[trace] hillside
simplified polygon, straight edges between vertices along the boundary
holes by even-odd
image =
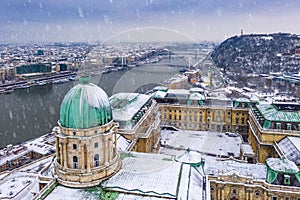
[[[300,36],[292,34],[282,33],[278,33],[274,34],[246,35],[232,37],[226,40],[222,43],[212,52],[211,56],[214,62],[219,68],[223,69],[224,73],[235,75],[240,75],[250,73],[260,73],[281,72],[287,74],[298,73],[300,68]]]

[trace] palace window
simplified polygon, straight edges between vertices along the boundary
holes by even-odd
[[[97,153],[94,157],[94,167],[98,167],[100,163],[99,162],[99,156]]]
[[[232,189],[232,194],[235,195],[237,194],[237,190],[236,189]]]
[[[94,132],[96,135],[98,133],[96,129]]]
[[[289,123],[288,122],[286,126],[287,130],[291,130],[292,129],[292,125]]]
[[[196,123],[197,119],[197,116],[194,116],[194,120]]]
[[[257,192],[256,190],[255,195],[257,199],[260,195],[260,192],[258,191]]]
[[[246,123],[245,122],[244,118],[242,118],[241,121],[242,124]]]
[[[95,142],[94,144],[94,148],[98,148],[98,142]]]
[[[77,149],[77,144],[73,144],[72,147],[73,149]]]
[[[77,156],[73,156],[73,167],[74,169],[78,169],[78,160]]]
[[[290,185],[290,176],[288,175],[284,175],[284,184],[286,185]]]
[[[181,120],[181,115],[179,115],[179,120]]]
[[[276,129],[281,129],[281,123],[276,123]]]
[[[76,132],[74,130],[73,133],[74,137],[76,134]]]
[[[277,196],[273,196],[272,199],[273,200],[278,200]]]
[[[236,118],[236,124],[240,123],[239,122],[239,118]]]

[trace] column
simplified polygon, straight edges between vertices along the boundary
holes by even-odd
[[[68,163],[67,158],[67,143],[64,141],[62,145],[63,145],[63,150],[64,162],[63,163],[65,168],[67,168],[67,161]]]
[[[60,165],[63,165],[63,150],[62,149],[63,145],[60,141],[59,143],[59,157],[60,157],[59,161]]]
[[[85,155],[84,151],[85,153],[84,144],[80,144],[82,145],[81,148],[81,168],[82,170],[85,169],[85,156],[84,153]]]
[[[108,159],[110,149],[109,151],[108,147],[108,143],[111,142],[106,140],[109,138],[105,138],[108,136],[104,136],[103,142],[104,144],[104,164],[108,164]]]
[[[60,156],[59,147],[59,137],[56,137],[56,155],[58,160],[60,160]]]
[[[87,172],[90,172],[91,170],[91,165],[90,160],[91,162],[90,153],[90,142],[88,142],[86,152],[87,150],[87,157],[86,155],[87,163]]]

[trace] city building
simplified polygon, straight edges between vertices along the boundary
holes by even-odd
[[[249,119],[248,123],[249,127],[249,141],[255,154],[257,162],[264,163],[267,158],[275,157],[279,156],[276,150],[276,144],[286,137],[291,136],[300,137],[300,105],[296,103],[265,103],[261,102],[249,109]]]
[[[234,200],[241,199],[248,200],[255,199],[278,200],[286,200],[288,199],[299,200],[300,196],[299,177],[299,169],[293,162],[286,160],[282,160],[278,158],[269,158],[265,164],[252,164],[246,163],[230,158],[228,159],[221,159],[217,160],[213,159],[206,159],[204,166],[204,173],[208,175],[208,181],[210,185],[210,200],[216,200],[227,199]]]
[[[159,138],[160,140],[160,115],[156,101],[148,95],[135,93],[119,93],[110,97],[110,101],[112,108],[113,120],[119,124],[118,133],[124,137],[131,142],[131,146],[128,150],[140,152],[158,152],[160,145]]]
[[[60,184],[71,187],[89,187],[98,185],[103,180],[114,174],[120,169],[121,163],[119,153],[117,147],[117,131],[118,125],[113,121],[111,108],[109,100],[105,92],[97,86],[89,82],[89,77],[84,74],[80,79],[81,83],[73,87],[66,95],[61,105],[59,122],[59,127],[56,131],[56,150],[55,171],[57,175],[57,180]]]
[[[208,130],[220,132],[237,132],[243,135],[245,141],[247,141],[248,127],[247,123],[248,119],[248,108],[252,106],[249,100],[242,98],[236,99],[233,103],[231,99],[221,98],[207,97],[205,91],[201,89],[191,88],[190,90],[178,89],[170,89],[166,91],[163,87],[162,90],[158,90],[153,94],[153,98],[159,103],[159,109],[161,113],[161,125],[171,125],[184,130]]]

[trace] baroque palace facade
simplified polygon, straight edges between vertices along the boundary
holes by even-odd
[[[80,83],[73,87],[66,95],[61,105],[58,127],[54,128],[56,143],[56,155],[53,160],[48,158],[48,164],[38,172],[37,181],[40,191],[31,192],[36,194],[33,199],[169,199],[254,200],[258,199],[275,200],[300,200],[300,173],[299,169],[300,147],[299,104],[270,104],[239,98],[234,100],[209,97],[203,89],[193,88],[189,90],[177,90],[161,87],[155,88],[153,95],[147,95],[135,93],[120,93],[108,98],[105,92],[97,86],[89,82],[89,77],[84,74],[80,79]],[[15,173],[0,179],[0,185],[10,185],[12,176],[15,182],[24,180],[17,176],[25,172],[21,170]],[[20,192],[12,192],[10,196],[3,192],[0,196],[15,198]],[[253,155],[244,160],[246,154]],[[39,166],[36,162],[31,168]],[[225,151],[221,156],[221,150]]]

